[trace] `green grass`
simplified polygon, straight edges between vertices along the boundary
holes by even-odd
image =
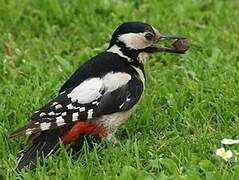
[[[183,0],[176,1],[160,0],[140,0],[136,1],[96,0],[69,0],[0,0],[0,150],[0,178],[13,179],[17,178],[28,179],[174,179],[239,179],[239,162],[234,160],[226,162],[215,156],[215,150],[220,146],[220,140],[225,137],[232,138],[239,138],[239,30],[239,0],[211,0],[207,1]],[[144,97],[137,111],[117,133],[117,137],[121,140],[122,146],[116,147],[105,147],[103,142],[96,143],[91,150],[86,142],[76,155],[66,147],[62,147],[42,165],[38,165],[35,172],[25,172],[18,176],[14,169],[17,152],[23,149],[25,138],[9,141],[8,136],[11,131],[25,124],[32,113],[46,103],[57,94],[59,89],[64,82],[84,61],[105,49],[113,31],[120,23],[130,20],[141,20],[152,24],[163,32],[174,34],[184,35],[190,38],[191,48],[186,55],[160,54],[152,57],[146,65],[147,87]]]

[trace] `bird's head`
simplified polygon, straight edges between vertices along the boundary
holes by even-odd
[[[146,55],[157,52],[185,53],[184,52],[188,49],[188,45],[186,49],[185,48],[185,47],[182,49],[174,47],[166,47],[158,46],[157,44],[162,41],[165,40],[179,40],[186,39],[185,37],[170,35],[166,35],[162,34],[156,29],[152,26],[146,23],[140,22],[127,22],[122,24],[114,31],[108,50],[109,51],[114,52],[122,55],[130,60],[137,61],[141,61],[139,62],[144,63],[144,55]]]

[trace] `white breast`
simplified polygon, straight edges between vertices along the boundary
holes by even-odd
[[[115,132],[118,128],[119,127],[126,121],[135,110],[137,106],[137,103],[133,108],[128,111],[122,112],[118,112],[113,114],[107,115],[102,116],[100,120],[103,126],[107,129],[108,133],[112,134],[115,133]]]
[[[149,56],[149,54],[145,52],[141,52],[141,54],[140,52],[137,58],[140,63],[145,64],[145,63]]]

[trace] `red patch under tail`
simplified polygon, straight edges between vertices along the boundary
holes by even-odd
[[[88,122],[77,122],[68,132],[63,135],[62,140],[64,144],[68,144],[76,140],[81,136],[86,135],[92,135],[101,137],[106,135],[106,130],[101,127],[100,127],[95,124]]]

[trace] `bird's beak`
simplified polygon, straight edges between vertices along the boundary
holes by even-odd
[[[160,41],[167,40],[173,40],[182,39],[186,39],[186,37],[174,35],[169,35],[161,34],[159,35],[159,39]]]
[[[186,52],[189,48],[189,46],[187,42],[187,38],[183,36],[172,35],[168,35],[159,33],[160,32],[155,29],[154,30],[156,35],[155,36],[155,40],[152,46],[148,47],[147,51],[151,53],[162,52],[177,53],[181,53],[181,54]],[[174,41],[171,46],[160,46],[157,44],[163,41],[171,41],[169,40]]]

